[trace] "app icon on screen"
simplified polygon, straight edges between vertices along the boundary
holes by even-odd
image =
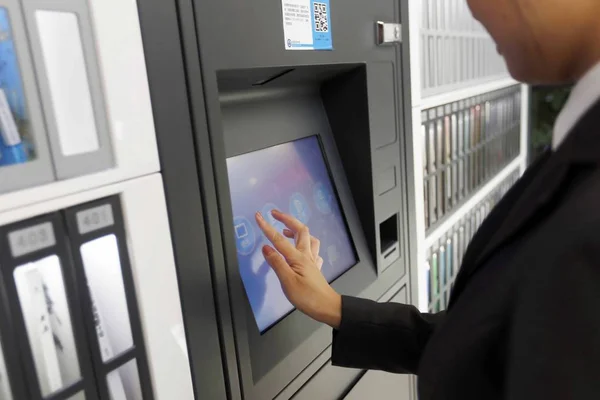
[[[274,210],[282,210],[275,205],[276,204],[270,203],[266,203],[261,210],[261,213],[266,220],[279,232],[281,232],[285,228],[284,224],[277,220],[273,217],[272,212]]]
[[[249,255],[253,251],[255,244],[256,240],[254,230],[249,220],[244,217],[235,217],[234,220],[234,227],[236,242],[236,248],[239,254],[244,255]]]
[[[310,209],[308,204],[304,196],[300,193],[296,192],[291,197],[289,206],[290,210],[290,214],[304,224],[308,224],[310,217]]]
[[[337,248],[335,245],[330,245],[327,249],[327,255],[328,261],[330,265],[335,266],[339,256]]]
[[[314,200],[318,209],[324,214],[329,214],[332,212],[331,205],[331,194],[326,185],[322,182],[318,182],[315,186],[313,192]]]

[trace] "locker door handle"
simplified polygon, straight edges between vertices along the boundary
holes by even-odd
[[[390,45],[397,44],[402,42],[402,33],[401,24],[397,23],[387,23],[380,21],[376,21],[376,37],[377,45],[381,46],[384,45]]]

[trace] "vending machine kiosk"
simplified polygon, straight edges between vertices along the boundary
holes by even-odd
[[[309,319],[288,303],[276,278],[260,251],[266,239],[253,220],[258,210],[280,230],[282,226],[269,214],[274,208],[295,215],[320,239],[324,275],[338,292],[387,302],[408,283],[407,221],[404,150],[404,81],[401,12],[399,2],[393,0],[359,1],[258,0],[253,2],[223,1],[181,1],[179,8],[187,80],[193,115],[199,176],[217,303],[224,366],[231,399],[304,398],[314,382],[329,382],[323,398],[341,398],[360,377],[362,371],[338,370],[329,365],[331,330]],[[183,275],[194,278],[194,271],[181,271]]]

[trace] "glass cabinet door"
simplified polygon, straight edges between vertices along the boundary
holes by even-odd
[[[112,168],[114,160],[97,57],[92,25],[87,2],[79,0],[28,0],[23,2],[26,23],[34,59],[36,73],[40,82],[40,92],[54,165],[58,179],[66,179]]]
[[[38,95],[38,89],[33,68],[23,17],[17,0],[0,0],[0,194],[49,182],[55,178],[51,162],[45,127]]]
[[[135,287],[127,250],[125,230],[119,196],[114,196],[70,208],[64,211],[67,223],[73,257],[77,272],[78,280],[86,283],[87,297],[82,304],[92,346],[92,355],[101,397],[113,400],[152,400],[153,396]]]
[[[11,333],[18,344],[15,348],[13,356],[23,364],[19,374],[25,382],[29,393],[28,399],[63,400],[83,395],[90,399],[95,399],[97,393],[94,370],[89,354],[89,344],[80,306],[80,290],[76,280],[61,213],[54,213],[0,227],[0,271],[7,300],[5,306],[11,321],[0,324],[0,328]]]

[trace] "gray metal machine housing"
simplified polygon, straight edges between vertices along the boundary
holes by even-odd
[[[332,51],[287,51],[284,46],[281,1],[256,0],[250,3],[231,0],[213,1],[178,0],[176,8],[154,0],[140,6],[147,58],[156,119],[159,113],[165,124],[156,124],[180,279],[190,354],[197,394],[216,399],[224,386],[229,399],[305,398],[311,391],[310,383],[329,379],[331,393],[341,396],[359,379],[363,371],[337,370],[327,365],[332,330],[314,323],[296,311],[261,336],[253,319],[238,271],[226,161],[228,157],[312,135],[319,135],[360,262],[332,284],[339,292],[387,302],[408,281],[408,203],[406,190],[405,127],[410,125],[408,108],[403,101],[409,88],[404,83],[410,73],[405,69],[406,45],[377,46],[377,25],[382,21],[397,24],[401,23],[401,4],[394,0],[377,0],[370,2],[331,0]],[[183,51],[187,96],[168,87],[167,81],[180,88],[180,77],[166,78],[157,73],[175,70],[148,52],[166,51],[166,31],[174,41],[179,40]],[[190,131],[186,121],[176,121],[160,109],[158,102],[164,107],[175,100],[190,107],[196,171],[189,171],[190,149],[177,148],[172,141],[188,145],[192,142],[174,128]],[[203,340],[214,341],[212,322],[218,327],[221,360],[208,359]],[[191,229],[205,253],[200,258],[183,231],[200,216],[202,222]],[[199,299],[214,293],[215,323],[208,309],[214,303],[198,304]],[[177,12],[179,32],[163,25],[171,22]],[[160,30],[150,32],[159,22],[158,7],[164,11]],[[191,184],[196,172],[198,188],[185,187],[184,181]],[[205,368],[209,366],[222,367],[223,375]],[[194,219],[181,214],[193,208]],[[183,193],[198,201],[198,205],[183,197]],[[169,106],[171,112],[184,115],[179,109]],[[199,264],[189,265],[188,258],[195,258]],[[177,124],[167,130],[166,120]],[[180,60],[171,48],[177,66]],[[187,170],[174,167],[186,163]],[[163,98],[168,91],[174,97]]]

